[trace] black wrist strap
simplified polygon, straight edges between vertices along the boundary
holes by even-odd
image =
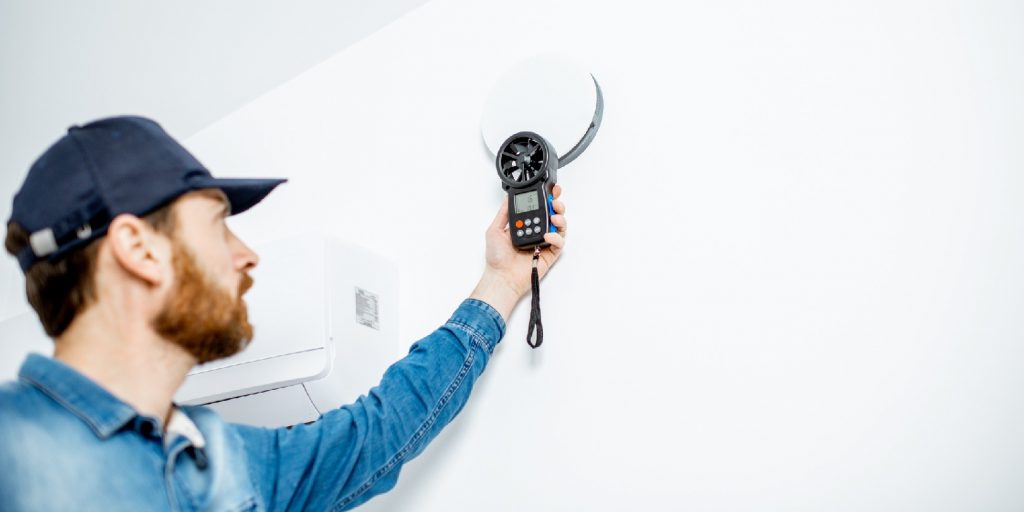
[[[537,267],[539,258],[540,248],[538,247],[535,251],[533,257],[531,282],[532,284],[532,295],[531,312],[528,331],[527,340],[528,345],[535,349],[539,347],[543,341],[543,328],[541,318],[539,284],[539,275]]]

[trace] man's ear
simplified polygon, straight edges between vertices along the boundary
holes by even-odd
[[[146,222],[138,217],[128,214],[122,214],[114,218],[110,225],[106,236],[113,257],[126,272],[154,286],[160,285],[165,278],[165,264],[170,261],[171,255],[169,240],[157,232]]]

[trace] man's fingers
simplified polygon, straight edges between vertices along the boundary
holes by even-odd
[[[567,226],[567,222],[565,216],[558,214],[551,217],[551,223],[557,227],[560,233],[564,233]]]
[[[564,202],[560,201],[553,201],[552,205],[556,213],[560,214],[564,214],[566,209]]]
[[[562,192],[562,188],[560,185],[556,184],[555,186],[554,184],[552,191],[552,195],[554,199],[558,199]]]
[[[560,250],[564,247],[564,238],[560,234],[554,233],[546,233],[544,236],[544,240],[551,245],[556,248]]]

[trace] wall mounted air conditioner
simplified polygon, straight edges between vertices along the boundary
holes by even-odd
[[[255,335],[249,346],[240,354],[193,368],[174,400],[181,404],[205,404],[219,412],[228,421],[265,426],[285,426],[316,420],[322,412],[352,402],[379,382],[386,368],[401,355],[398,343],[398,265],[357,246],[319,235],[311,235],[273,242],[255,248],[261,259],[258,267],[251,273],[256,283],[246,296]],[[52,345],[32,311],[0,322],[0,380],[15,379],[18,367],[28,352],[52,354]]]

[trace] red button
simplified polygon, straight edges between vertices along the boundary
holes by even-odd
[[[524,224],[522,220],[517,220],[515,224],[516,228],[523,228],[524,226]]]

